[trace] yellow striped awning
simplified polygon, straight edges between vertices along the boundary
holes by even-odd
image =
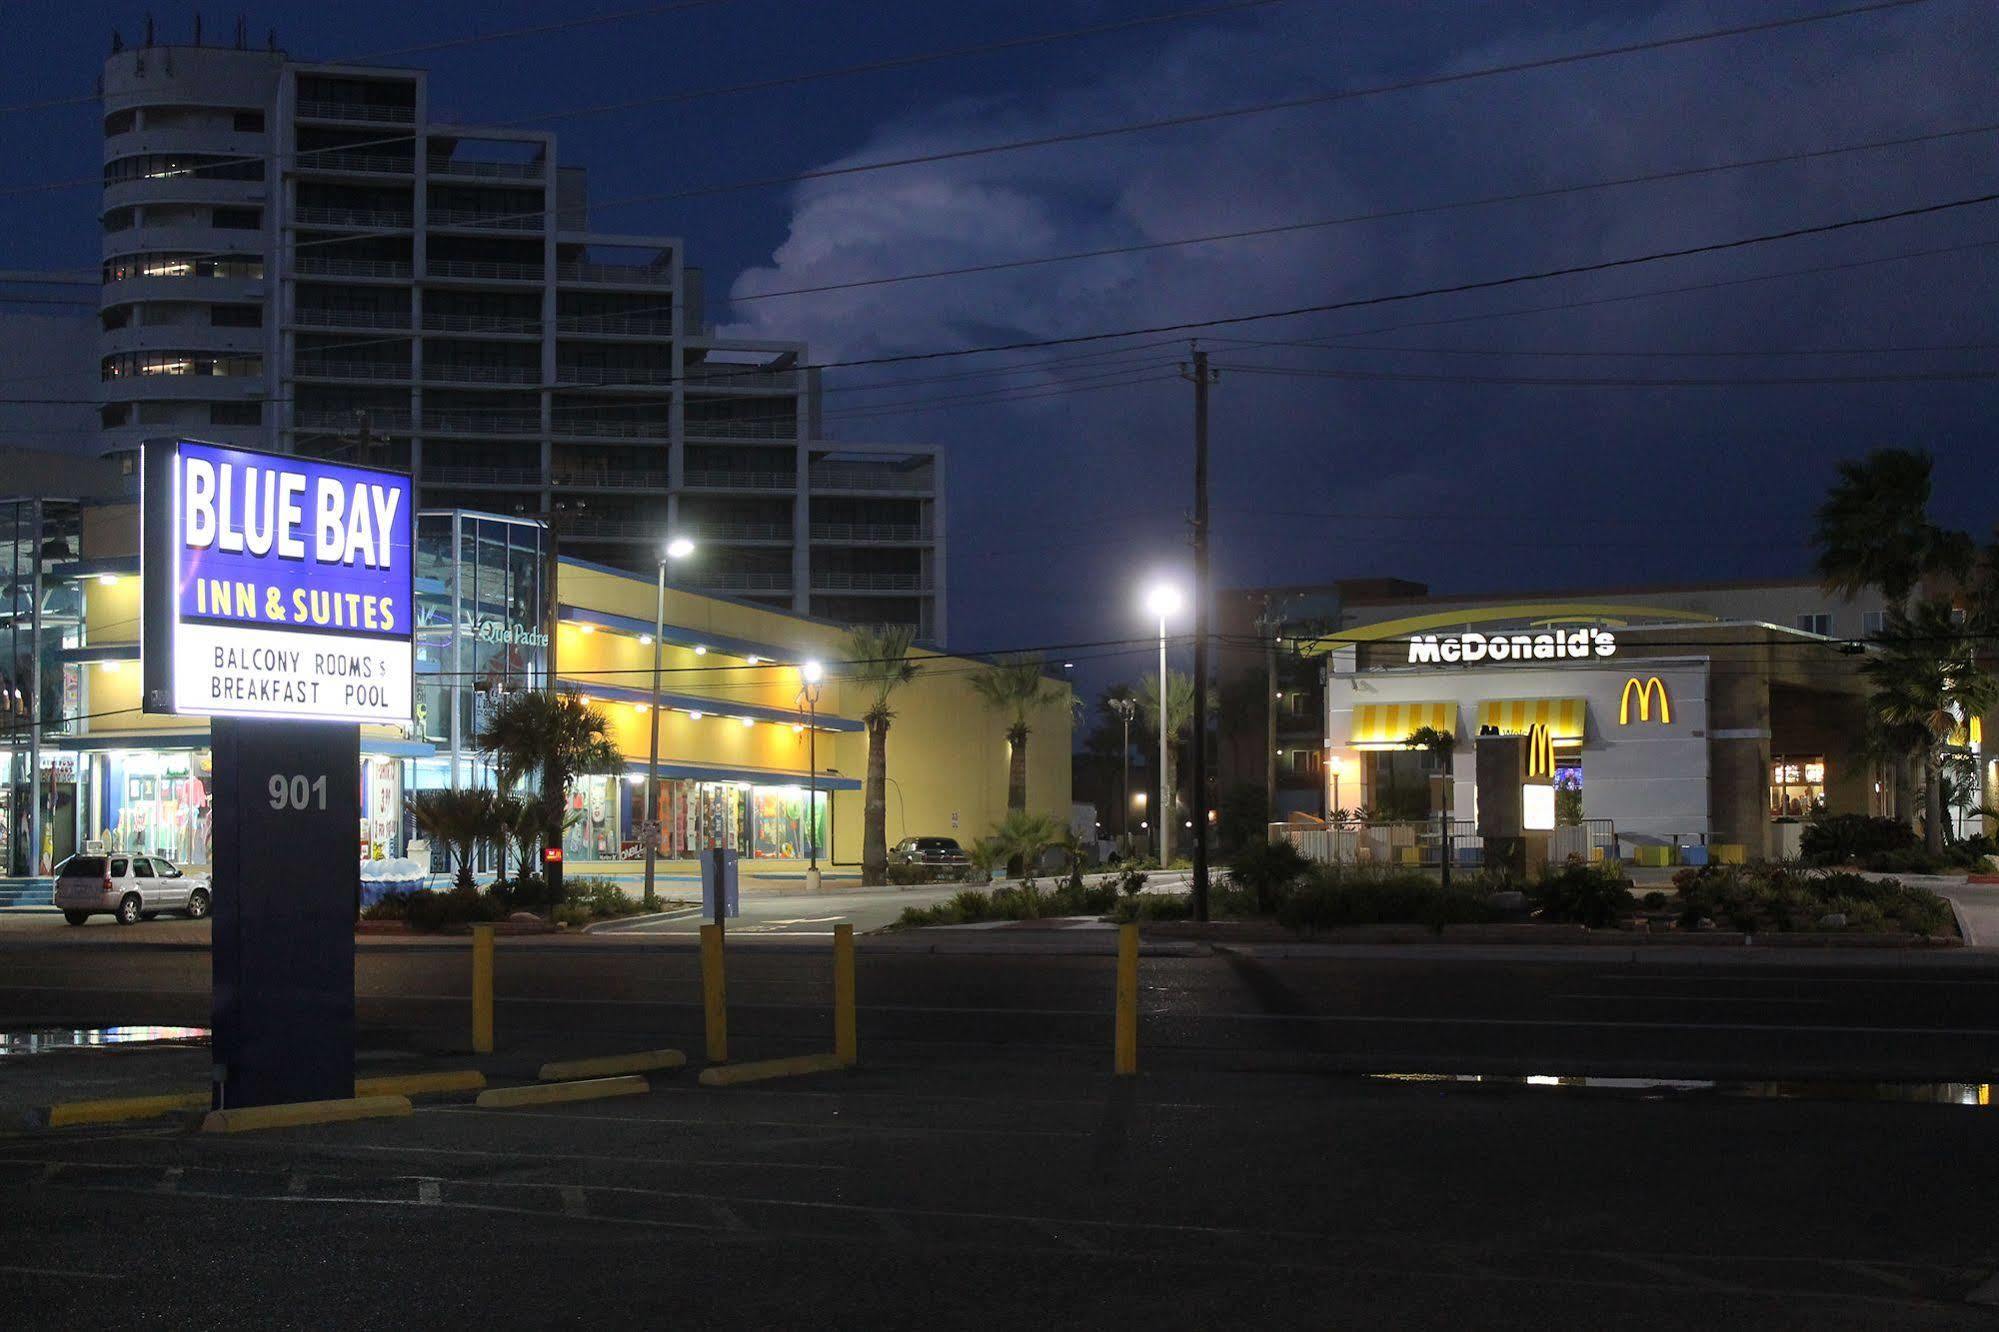
[[[1347,743],[1354,747],[1401,748],[1411,733],[1425,726],[1456,735],[1458,706],[1454,701],[1386,704],[1357,704],[1354,709],[1352,727]]]
[[[1559,742],[1581,742],[1585,733],[1585,700],[1578,698],[1490,700],[1479,704],[1478,727],[1494,726],[1500,734],[1526,734],[1531,726],[1546,725],[1551,740]]]

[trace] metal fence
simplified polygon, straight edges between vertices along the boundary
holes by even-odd
[[[1269,825],[1270,840],[1290,842],[1306,858],[1324,863],[1436,869],[1448,858],[1455,868],[1481,868],[1485,862],[1485,846],[1473,820],[1433,820],[1371,822],[1330,825],[1279,823]],[[1559,864],[1573,857],[1589,862],[1622,859],[1617,835],[1611,819],[1586,819],[1575,825],[1562,825],[1553,831],[1550,847],[1550,861]]]

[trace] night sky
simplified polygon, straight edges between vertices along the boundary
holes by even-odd
[[[1840,3],[1432,4],[1305,0],[767,91],[554,120],[560,112],[1200,7],[1196,0],[1059,4],[740,1],[396,58],[431,68],[433,108],[470,123],[510,121],[560,130],[564,161],[590,167],[598,230],[678,234],[707,275],[709,318],[732,332],[809,340],[816,361],[843,361],[1195,321],[1446,286],[1805,227],[1999,192],[1999,133],[1981,134],[1441,212],[1436,205],[1999,124],[1999,9],[1986,0],[1944,0],[1756,34],[1205,124],[622,208],[612,200],[1309,96],[1838,8]],[[1809,516],[1839,460],[1885,444],[1927,447],[1938,456],[1941,519],[1986,534],[1999,507],[1992,382],[1936,377],[1993,371],[1999,339],[1999,204],[1493,290],[1223,327],[1201,335],[1224,372],[1213,397],[1216,584],[1396,574],[1456,592],[1807,574]],[[1183,517],[1191,498],[1190,387],[1175,376],[1185,333],[827,373],[830,438],[939,441],[949,450],[951,645],[963,650],[1068,643],[1146,633],[1135,589],[1152,571],[1186,565]],[[249,27],[303,58],[353,57],[634,4],[348,3],[248,9]],[[88,93],[115,26],[137,39],[142,5],[8,5],[0,71],[6,105]],[[97,260],[96,188],[0,197],[0,268],[90,269]],[[73,106],[2,115],[13,184],[92,177],[100,159],[96,109]],[[1414,215],[972,275],[731,303],[736,296],[1413,208]],[[1144,653],[1083,663],[1084,683],[1144,669]],[[155,4],[163,39],[188,40],[192,6]],[[226,39],[240,7],[206,10],[209,40]],[[1242,345],[1335,338],[1344,348]]]

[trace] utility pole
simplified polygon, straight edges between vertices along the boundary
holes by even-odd
[[[1128,857],[1131,853],[1128,824],[1131,801],[1130,780],[1130,725],[1137,708],[1136,700],[1128,696],[1110,699],[1111,708],[1121,718],[1123,730],[1123,744],[1121,748],[1122,774],[1122,803],[1119,824],[1120,853]]]
[[[1266,722],[1265,767],[1266,823],[1274,823],[1277,774],[1276,736],[1277,732],[1277,636],[1281,621],[1271,595],[1264,593],[1263,606],[1256,623],[1265,645],[1266,682],[1265,695]]]
[[[1192,733],[1193,901],[1196,920],[1209,920],[1209,890],[1207,792],[1207,701],[1209,666],[1209,618],[1211,598],[1208,497],[1208,438],[1209,388],[1216,376],[1209,368],[1207,352],[1193,347],[1191,367],[1182,366],[1182,374],[1194,384],[1194,507],[1192,525],[1194,576],[1194,660]]]

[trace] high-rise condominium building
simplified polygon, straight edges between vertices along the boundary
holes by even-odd
[[[696,536],[702,555],[675,572],[683,585],[837,620],[910,623],[933,642],[944,637],[943,461],[933,448],[822,442],[818,437],[818,383],[802,344],[718,339],[703,322],[700,280],[676,238],[592,232],[583,169],[561,164],[554,134],[433,121],[424,71],[301,63],[277,51],[153,45],[116,51],[105,64],[102,313],[103,428],[114,451],[166,433],[412,469],[425,507],[553,515],[563,555],[649,571],[668,532]]]

